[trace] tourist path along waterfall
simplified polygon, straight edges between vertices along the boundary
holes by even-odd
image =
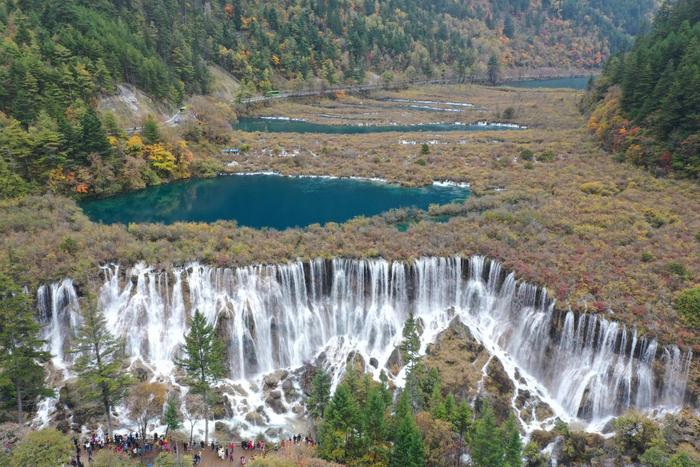
[[[399,344],[404,321],[411,311],[422,324],[422,351],[455,319],[461,320],[492,355],[500,360],[517,390],[528,391],[550,406],[555,416],[567,421],[582,420],[590,430],[598,430],[612,417],[632,408],[648,411],[675,410],[683,405],[692,352],[664,345],[602,315],[558,312],[544,289],[516,280],[514,273],[506,273],[497,262],[476,256],[469,258],[423,258],[410,262],[392,262],[380,259],[338,259],[233,268],[215,268],[195,263],[165,272],[140,264],[126,270],[114,264],[103,267],[104,281],[99,291],[99,305],[104,311],[111,332],[125,339],[127,355],[134,361],[140,360],[157,374],[169,376],[173,370],[172,361],[184,339],[189,317],[196,308],[215,324],[225,341],[230,381],[261,383],[263,376],[280,369],[296,369],[308,362],[322,361],[338,381],[351,351],[361,355],[366,363],[376,358],[377,368],[367,365],[377,378],[387,367],[392,353]],[[44,324],[44,334],[56,368],[70,368],[68,348],[80,322],[77,294],[69,278],[38,289],[39,312]],[[242,422],[255,400],[263,401],[262,394],[243,403],[229,423]],[[553,423],[554,417],[544,420],[521,417],[527,428],[534,429]]]

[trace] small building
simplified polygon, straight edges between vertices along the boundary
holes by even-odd
[[[222,150],[222,154],[231,155],[235,155],[240,154],[240,149],[238,148],[225,148]]]

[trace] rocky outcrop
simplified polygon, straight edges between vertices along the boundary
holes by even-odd
[[[513,396],[516,389],[501,361],[496,356],[491,356],[487,350],[472,334],[468,327],[458,319],[454,319],[445,331],[438,335],[435,343],[429,345],[426,350],[425,363],[428,367],[437,368],[441,376],[444,390],[458,397],[478,402],[487,398],[500,421],[504,420],[511,413]],[[534,413],[539,421],[551,417],[552,413],[551,409],[534,395],[526,391],[519,391],[516,398],[516,407],[522,410],[524,421],[531,421]]]

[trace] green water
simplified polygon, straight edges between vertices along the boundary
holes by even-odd
[[[528,80],[508,82],[503,86],[523,88],[564,88],[580,90],[586,90],[590,77],[572,77],[570,78],[560,78],[546,79]]]
[[[343,222],[355,217],[376,215],[392,209],[411,207],[426,209],[432,204],[444,204],[470,196],[466,187],[433,185],[419,188],[405,188],[389,184],[364,180],[286,177],[271,175],[250,175],[246,176],[224,176],[211,179],[193,180],[153,187],[108,198],[88,200],[81,203],[82,210],[94,221],[105,223],[142,223],[213,222],[220,220],[234,220],[240,225],[258,228],[285,229],[291,227],[302,227],[317,223]]]
[[[343,125],[325,124],[294,120],[268,119],[249,117],[241,117],[235,125],[236,129],[247,132],[267,132],[300,133],[347,134],[359,134],[393,132],[435,132],[458,131],[487,131],[512,130],[516,128],[493,124],[432,123],[409,125]]]

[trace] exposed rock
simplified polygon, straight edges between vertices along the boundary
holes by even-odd
[[[287,378],[282,384],[282,388],[286,400],[291,402],[299,398],[299,394],[294,385],[294,383],[291,378]]]
[[[141,382],[149,381],[152,377],[153,373],[150,369],[145,366],[141,360],[137,359],[132,363],[130,367],[130,371],[136,379]]]
[[[355,351],[351,351],[353,352],[348,353],[346,360],[347,365],[353,364],[356,371],[360,374],[364,374],[366,367],[364,359],[362,355]]]
[[[278,370],[265,376],[263,380],[264,388],[265,390],[272,389],[276,388],[282,380],[286,379],[289,374],[288,370]]]
[[[312,364],[306,363],[299,369],[294,373],[297,375],[297,379],[301,387],[302,392],[307,396],[311,395],[312,386],[312,382],[318,368]]]
[[[269,393],[265,400],[266,405],[272,409],[275,413],[280,414],[286,413],[286,408],[282,399],[282,392],[278,390],[274,390]]]
[[[397,346],[392,352],[387,362],[387,368],[392,375],[396,376],[404,365],[400,350]]]
[[[212,394],[213,396],[213,402],[210,409],[212,417],[220,419],[226,418],[230,418],[234,416],[234,412],[229,399],[225,394],[225,388],[223,387],[213,388]]]
[[[468,328],[458,319],[453,319],[447,329],[438,335],[435,343],[429,347],[424,363],[429,367],[437,368],[440,373],[445,391],[454,394],[458,397],[472,399],[477,396],[477,389],[482,376],[482,369],[489,361],[490,357],[488,353],[480,343],[474,339]]]
[[[272,428],[272,427],[265,430],[265,435],[269,438],[279,438],[282,433],[283,430],[280,428]]]
[[[377,369],[379,365],[379,363],[377,359],[373,357],[372,356],[369,360],[369,365],[376,369]]]
[[[255,426],[267,426],[268,420],[263,411],[261,406],[258,410],[248,412],[245,417],[245,420],[249,423]]]
[[[551,443],[557,435],[551,431],[538,430],[534,430],[531,435],[531,440],[537,445],[539,449],[544,449],[547,445]]]
[[[215,421],[215,432],[217,435],[217,439],[222,442],[227,441],[238,441],[241,439],[238,427],[233,428],[228,424],[221,421]]]

